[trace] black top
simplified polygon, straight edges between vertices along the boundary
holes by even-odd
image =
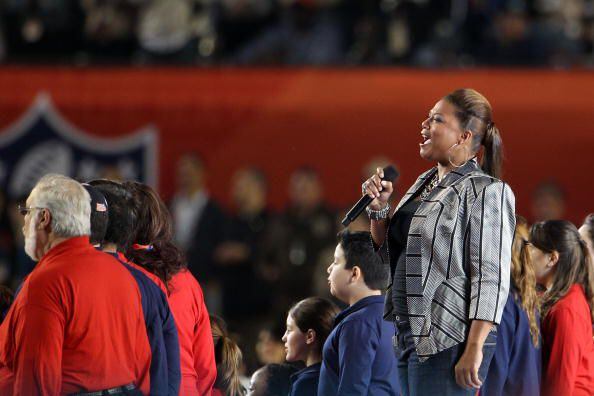
[[[416,212],[421,203],[421,200],[413,199],[401,207],[396,213],[390,224],[388,238],[390,257],[390,264],[393,278],[392,291],[392,300],[394,308],[394,315],[403,316],[408,316],[408,308],[406,294],[406,250],[409,231],[413,216]]]

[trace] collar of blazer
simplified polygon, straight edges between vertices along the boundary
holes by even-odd
[[[462,166],[449,172],[440,182],[438,186],[434,188],[430,195],[426,199],[425,201],[430,200],[434,197],[437,192],[453,185],[460,181],[463,177],[476,172],[482,172],[482,171],[475,157]],[[434,176],[437,171],[437,167],[434,167],[420,175],[416,181],[404,195],[399,203],[395,208],[394,213],[416,196],[420,189]]]

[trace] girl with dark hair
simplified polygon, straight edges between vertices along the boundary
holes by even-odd
[[[500,133],[493,120],[491,105],[485,97],[473,89],[460,89],[450,93],[437,102],[421,125],[420,157],[437,165],[421,175],[400,201],[395,211],[391,211],[389,203],[393,190],[392,182],[380,180],[384,176],[381,168],[361,186],[364,193],[374,199],[368,208],[374,247],[381,251],[381,256],[389,258],[392,281],[386,296],[385,318],[394,322],[397,328],[396,353],[399,359],[399,376],[404,395],[446,394],[451,395],[471,395],[482,385],[495,349],[496,326],[501,320],[509,288],[511,251],[515,222],[515,197],[509,186],[500,180],[502,160],[502,141]]]
[[[518,216],[516,220],[516,227],[512,250],[511,285],[509,294],[498,331],[496,350],[490,365],[487,377],[480,391],[481,396],[514,396],[518,395],[527,396],[538,396],[540,392],[541,368],[541,351],[539,311],[539,302],[536,287],[536,282],[534,269],[530,261],[527,244],[529,237],[529,228],[525,219]]]
[[[313,395],[317,393],[322,358],[322,350],[325,342],[333,327],[335,317],[340,311],[333,303],[325,299],[317,297],[310,297],[295,304],[289,311],[286,324],[286,331],[282,339],[285,344],[287,354],[285,359],[289,362],[304,362],[306,367],[291,376],[291,387],[290,396],[304,396]]]
[[[148,186],[137,182],[125,182],[124,187],[130,191],[134,197],[134,209],[137,218],[132,236],[134,243],[127,253],[127,257],[133,262],[141,266],[159,278],[166,294],[178,329],[182,378],[180,392],[181,396],[205,395],[211,393],[217,375],[213,342],[209,317],[200,285],[191,273],[187,270],[183,255],[173,242],[170,215],[165,205],[156,192]]]
[[[536,279],[546,290],[541,298],[543,349],[543,380],[541,391],[543,396],[572,395],[591,395],[594,388],[594,347],[592,327],[592,321],[594,317],[594,269],[590,260],[586,243],[582,240],[576,227],[568,221],[554,220],[534,224],[530,234],[530,255],[535,269]]]
[[[236,343],[229,336],[226,324],[223,319],[211,314],[210,319],[213,340],[215,348],[215,358],[217,366],[217,377],[213,392],[213,396],[245,396],[245,390],[241,384],[239,372],[242,365],[242,352]]]

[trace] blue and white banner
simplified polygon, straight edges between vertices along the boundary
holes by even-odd
[[[4,190],[10,198],[26,197],[39,178],[48,173],[57,173],[67,175],[82,181],[103,177],[120,178],[124,180],[137,180],[156,187],[158,175],[158,131],[154,126],[147,126],[122,138],[97,138],[72,125],[59,114],[48,95],[43,93],[38,95],[33,104],[17,122],[0,132],[0,188]]]

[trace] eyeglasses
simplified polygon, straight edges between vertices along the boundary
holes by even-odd
[[[46,209],[42,207],[28,207],[20,205],[18,205],[18,210],[21,215],[24,216],[28,213],[34,209]]]

